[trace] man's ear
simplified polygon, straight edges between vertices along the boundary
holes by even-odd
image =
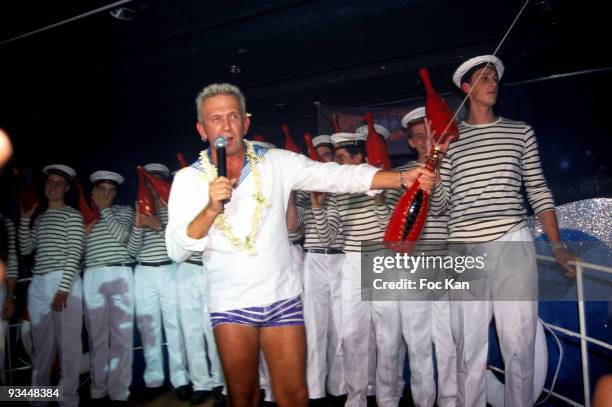
[[[202,141],[207,141],[208,137],[205,130],[203,125],[199,122],[197,122],[196,125],[196,129],[199,134],[200,134]]]
[[[250,115],[249,117],[248,115],[244,117],[243,128],[244,126],[244,132],[243,137],[244,135],[244,134],[248,133],[248,130],[250,126],[251,122]]]
[[[416,149],[414,142],[410,136],[408,139],[408,144],[412,149]]]
[[[464,82],[462,83],[461,84],[461,90],[466,94],[468,94],[470,92],[471,88],[471,84],[468,82]]]

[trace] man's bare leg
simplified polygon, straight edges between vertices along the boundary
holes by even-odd
[[[223,370],[227,389],[229,406],[236,407],[255,407],[259,404],[260,395],[258,371],[259,330],[252,326],[237,324],[226,323],[216,326],[214,331],[217,347]]]
[[[260,329],[260,342],[269,371],[272,384],[273,394],[278,407],[306,407],[308,403],[308,393],[305,374],[306,370],[306,343],[304,326],[289,325],[278,327],[268,327]]]

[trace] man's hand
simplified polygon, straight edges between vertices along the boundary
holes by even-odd
[[[209,184],[209,201],[207,207],[211,212],[217,215],[222,212],[223,205],[223,201],[231,199],[232,194],[233,190],[233,186],[236,182],[236,180],[231,181],[225,177],[218,177]]]
[[[33,214],[37,208],[39,204],[37,202],[30,210],[26,211],[24,209],[21,205],[20,207],[21,217],[30,218],[31,218]]]
[[[95,187],[92,191],[91,196],[92,199],[96,205],[100,210],[111,207],[111,198],[109,194],[105,194],[100,191],[96,188]]]
[[[162,222],[155,216],[153,216],[142,214],[140,216],[140,221],[142,225],[150,228],[156,231],[161,231],[162,227]]]
[[[418,179],[421,189],[427,192],[431,192],[432,187],[433,188],[436,176],[433,172],[425,168],[420,167],[417,167],[404,171],[403,172],[403,178],[406,183],[408,187],[417,179]]]
[[[317,208],[321,208],[324,202],[327,197],[327,193],[325,192],[311,192],[311,207],[316,209]]]
[[[557,263],[563,267],[566,271],[565,276],[569,278],[574,278],[576,275],[576,267],[568,263],[571,261],[577,262],[582,260],[568,249],[564,247],[558,247],[555,249],[553,249],[553,254]]]
[[[138,206],[137,202],[135,206],[136,208],[136,214],[134,220],[134,227],[139,228],[143,228],[144,226],[140,212],[138,210]]]
[[[85,225],[85,231],[86,235],[89,235],[92,231],[94,227],[97,222],[96,220],[93,221],[89,223],[90,224]]]
[[[9,319],[13,316],[15,309],[14,300],[9,296],[5,301],[2,308],[2,313],[1,317],[4,321]]]
[[[69,293],[64,291],[60,291],[58,290],[55,296],[53,301],[52,306],[53,311],[59,312],[62,311],[67,308],[67,302]]]

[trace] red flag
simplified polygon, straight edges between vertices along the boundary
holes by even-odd
[[[178,154],[177,152],[177,158],[179,165],[180,168],[184,168],[188,166],[189,165],[185,159],[184,155],[183,154],[179,152]]]
[[[299,146],[294,142],[290,134],[290,132],[287,124],[282,124],[281,127],[285,137],[285,142],[284,149],[290,151],[300,154],[301,154],[301,150]]]
[[[341,129],[338,116],[335,112],[334,115],[333,113],[330,121],[334,132],[335,133],[340,133],[341,131]]]
[[[16,176],[20,202],[23,209],[27,212],[32,209],[35,205],[39,204],[38,196],[37,196],[35,188],[32,184],[27,182],[24,177],[22,172],[18,168],[13,168],[13,174]]]
[[[137,166],[138,182],[137,198],[137,202],[138,212],[145,215],[154,216],[156,213],[154,201],[153,197],[150,190],[147,186],[145,181],[146,175],[145,176],[146,171],[140,166]]]
[[[442,145],[447,139],[451,142],[457,139],[459,135],[459,131],[457,125],[453,120],[453,113],[444,99],[436,91],[431,81],[428,70],[422,67],[419,71],[419,75],[426,89],[426,113],[427,117],[431,122],[432,130],[435,131],[435,142]]]
[[[142,172],[144,177],[145,177],[151,186],[157,193],[163,201],[168,202],[171,188],[171,184],[166,181],[157,178],[152,175],[142,167],[138,165],[138,171]]]
[[[304,135],[304,139],[306,143],[308,154],[311,160],[316,161],[323,162],[322,158],[320,156],[317,152],[315,147],[314,146],[311,133],[307,132]]]
[[[90,200],[90,203],[87,202],[82,185],[78,181],[74,183],[78,192],[78,203],[79,209],[83,217],[83,222],[86,226],[99,219],[101,215],[99,209],[93,200]]]
[[[364,115],[364,119],[368,126],[368,135],[366,141],[366,152],[368,159],[368,163],[374,166],[387,170],[391,169],[391,165],[385,140],[383,136],[377,132],[374,126],[374,120],[372,112],[369,112]]]

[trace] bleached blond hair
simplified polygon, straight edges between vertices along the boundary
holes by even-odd
[[[228,83],[213,83],[202,89],[196,98],[196,104],[198,121],[202,124],[203,120],[201,113],[202,105],[205,99],[221,94],[224,95],[234,96],[238,100],[240,107],[242,116],[244,116],[246,111],[246,101],[244,96],[240,89],[236,86]]]

